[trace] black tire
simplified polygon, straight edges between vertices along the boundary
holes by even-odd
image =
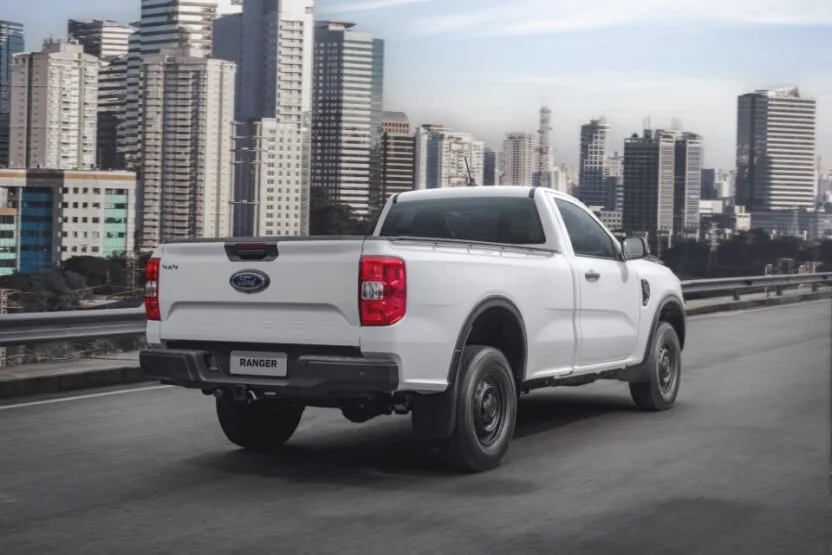
[[[292,436],[300,423],[305,407],[281,404],[270,400],[262,400],[243,402],[225,398],[216,399],[217,416],[222,430],[229,441],[245,449],[258,452],[274,452],[284,445]]]
[[[467,472],[483,472],[497,467],[508,450],[514,431],[517,415],[517,402],[516,383],[509,364],[503,353],[491,346],[465,346],[460,360],[457,408],[454,432],[448,442],[448,454],[453,465]]]
[[[645,381],[629,384],[631,395],[633,400],[639,409],[646,411],[663,411],[672,407],[675,403],[679,391],[682,369],[682,351],[680,342],[674,328],[668,322],[659,322],[650,349],[649,355],[644,363],[643,369],[647,377]]]

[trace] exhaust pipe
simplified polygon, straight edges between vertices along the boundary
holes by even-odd
[[[250,390],[245,386],[239,385],[233,387],[232,392],[232,396],[235,401],[241,402],[250,400],[255,401],[257,400],[257,396],[254,391]]]

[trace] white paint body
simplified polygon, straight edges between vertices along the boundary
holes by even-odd
[[[682,300],[681,281],[665,266],[642,259],[625,261],[576,256],[555,199],[572,202],[603,226],[595,216],[573,197],[548,189],[539,189],[534,197],[547,241],[538,249],[510,248],[500,245],[472,245],[410,240],[342,240],[278,241],[279,257],[273,262],[230,262],[222,242],[178,243],[161,245],[153,255],[161,258],[159,295],[162,321],[148,322],[147,339],[149,345],[162,345],[171,340],[213,341],[359,347],[364,357],[396,360],[400,370],[399,391],[442,392],[448,387],[448,371],[458,337],[467,317],[482,300],[494,296],[506,297],[518,307],[524,321],[528,344],[526,380],[579,376],[641,364],[658,304],[670,292]],[[407,313],[401,321],[388,327],[360,327],[358,308],[358,269],[361,255],[394,255],[405,260],[407,276]],[[529,187],[470,187],[423,190],[400,194],[396,202],[405,203],[415,199],[490,195],[505,196],[529,196]],[[244,268],[264,271],[272,278],[270,287],[255,295],[243,295],[229,286],[229,275]],[[642,305],[641,280],[649,281],[651,293],[649,303]],[[374,234],[378,235],[391,203],[387,203]],[[590,270],[602,276],[593,282],[584,278]]]

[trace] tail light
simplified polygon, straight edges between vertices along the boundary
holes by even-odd
[[[161,321],[159,301],[159,280],[160,258],[152,258],[148,260],[145,269],[145,295],[144,302],[147,318],[150,321]]]
[[[360,259],[359,290],[359,311],[362,326],[388,326],[396,323],[404,317],[406,312],[406,274],[404,261],[400,258],[367,256]]]

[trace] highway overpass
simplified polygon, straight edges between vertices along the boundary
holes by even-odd
[[[199,393],[155,385],[3,401],[0,416],[0,552],[17,555],[52,553],[213,553],[512,554],[815,554],[830,553],[830,344],[832,313],[829,300],[772,308],[691,317],[679,405],[667,413],[650,414],[636,411],[625,385],[608,382],[572,389],[542,390],[522,398],[516,438],[502,467],[486,474],[465,476],[451,474],[433,457],[412,444],[409,417],[383,418],[360,426],[348,423],[337,411],[310,410],[281,457],[248,454],[230,447],[216,424],[212,401]]]

